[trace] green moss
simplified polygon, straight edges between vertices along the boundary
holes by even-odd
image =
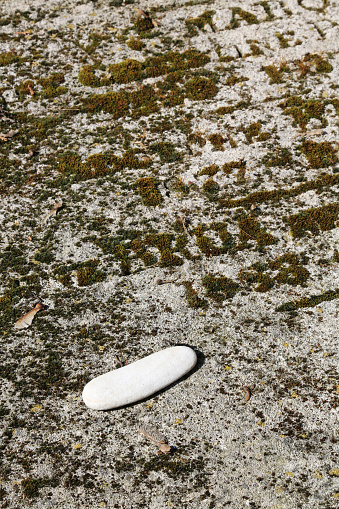
[[[95,154],[88,157],[87,162],[91,167],[94,174],[93,176],[99,177],[100,176],[104,176],[112,172],[112,171],[107,165],[109,158],[106,156],[102,154]]]
[[[172,242],[174,238],[173,234],[162,233],[156,234],[152,233],[154,234],[150,234],[145,237],[145,243],[153,247],[154,247],[158,248],[160,252],[164,250],[169,250],[171,247]]]
[[[283,80],[283,74],[289,70],[286,64],[282,63],[278,68],[275,64],[272,65],[264,66],[263,69],[270,79],[270,84],[278,84],[282,82]]]
[[[208,303],[205,299],[200,298],[197,292],[193,287],[191,282],[186,281],[182,283],[186,290],[186,297],[188,306],[195,309],[199,308],[203,308],[207,307]]]
[[[173,143],[169,142],[158,142],[151,145],[150,149],[152,153],[158,153],[161,162],[166,163],[170,163],[180,159],[180,155],[177,151]]]
[[[270,152],[266,154],[262,160],[262,163],[267,167],[276,167],[289,166],[293,164],[293,161],[291,153],[289,149],[285,148],[280,148],[274,153]]]
[[[92,113],[96,113],[102,111],[112,114],[113,118],[117,119],[126,116],[129,112],[129,105],[130,101],[127,93],[123,91],[118,92],[109,92],[105,94],[93,94],[83,100],[85,108],[84,110]]]
[[[257,44],[253,43],[250,43],[251,55],[254,56],[261,56],[259,55],[265,54],[264,53]]]
[[[314,100],[309,100],[305,102],[302,102],[301,98],[297,96],[292,96],[285,102],[289,106],[284,111],[284,115],[291,115],[295,122],[303,129],[305,129],[307,124],[311,118],[316,118],[323,121],[323,115],[325,110],[324,106],[320,101]],[[284,106],[283,102],[280,106]]]
[[[197,133],[191,133],[187,138],[190,143],[200,145],[198,146],[203,147],[206,143],[206,141],[201,134]],[[339,107],[339,100],[338,102],[338,109]],[[338,110],[339,112],[339,109]]]
[[[290,115],[299,126],[304,130],[306,126],[309,121],[309,116],[303,112],[301,108],[294,106],[293,107],[287,108],[285,109],[284,114],[286,115]]]
[[[179,266],[183,264],[183,259],[173,253],[168,249],[165,249],[161,251],[161,256],[159,262],[159,266],[164,267],[166,267]]]
[[[196,77],[187,81],[185,85],[185,92],[188,98],[192,100],[199,100],[212,99],[216,95],[218,91],[217,87],[213,81],[207,78],[201,77]]]
[[[83,85],[93,87],[99,87],[100,85],[100,80],[95,74],[95,66],[91,65],[85,65],[80,71],[78,77],[79,80]]]
[[[221,255],[224,251],[222,247],[217,246],[212,242],[210,238],[206,236],[201,234],[202,235],[196,235],[196,243],[198,247],[203,254],[208,257],[217,256]]]
[[[321,190],[337,184],[339,183],[339,175],[334,175],[324,174],[317,178],[317,179],[306,182],[289,189],[280,189],[269,191],[261,191],[252,193],[243,198],[231,200],[227,199],[220,199],[219,201],[220,205],[231,208],[272,201],[276,203],[285,198],[292,198],[310,190]]]
[[[222,302],[228,298],[232,298],[236,294],[239,289],[239,284],[228,278],[224,276],[218,277],[212,275],[208,275],[202,278],[202,283],[206,290],[206,296],[209,297],[218,302]]]
[[[15,89],[17,94],[18,94],[20,99],[22,100],[27,98],[27,96],[31,96],[31,90],[33,90],[34,84],[35,83],[31,80],[26,80],[18,85]]]
[[[213,179],[209,179],[203,184],[202,189],[204,193],[210,201],[215,201],[217,198],[218,192],[219,194],[220,187],[217,182],[216,183]]]
[[[238,7],[233,7],[232,10],[232,16],[229,27],[230,29],[234,29],[240,27],[239,18],[245,21],[249,24],[257,24],[260,22],[259,21],[255,15],[249,12],[245,11]]]
[[[157,103],[157,94],[154,88],[150,85],[144,85],[139,89],[130,93],[129,96],[132,105],[134,109],[132,116],[133,118],[138,117],[142,115],[149,115],[152,113],[159,111],[159,107]]]
[[[260,226],[258,222],[254,217],[244,215],[239,217],[238,221],[238,225],[240,232],[240,240],[246,244],[250,240],[256,240],[259,246],[263,246],[270,245],[277,243],[277,238],[270,234],[264,231]]]
[[[334,99],[330,102],[332,102],[332,104],[334,107],[338,116],[339,116],[339,99]]]
[[[320,73],[328,73],[332,72],[333,68],[333,67],[329,62],[322,58],[319,58],[316,65],[316,71]]]
[[[39,82],[43,88],[42,92],[41,94],[43,98],[50,98],[57,97],[66,93],[68,88],[59,85],[64,82],[64,74],[60,73],[54,73],[47,78],[40,79]]]
[[[330,142],[323,142],[317,143],[309,140],[305,140],[302,144],[301,150],[307,159],[311,168],[319,168],[331,166],[337,162],[338,158],[335,150]]]
[[[248,142],[251,143],[253,142],[253,138],[254,136],[258,136],[261,130],[261,122],[251,123],[246,129],[245,127],[244,131],[243,131],[245,135]]]
[[[14,52],[10,51],[8,52],[0,53],[0,66],[6,66],[11,64],[16,63],[20,61],[20,57],[17,56]]]
[[[288,216],[286,220],[291,229],[294,238],[299,237],[303,237],[308,230],[315,235],[319,234],[320,231],[326,231],[334,228],[338,215],[339,205],[335,204],[331,204],[316,208],[311,208],[296,214]]]
[[[295,286],[299,285],[303,285],[308,279],[310,275],[310,273],[306,268],[299,265],[293,264],[293,265],[281,269],[279,273],[275,279],[278,284],[289,284]]]
[[[157,188],[156,181],[153,177],[144,177],[135,182],[144,205],[149,206],[157,206],[162,202],[162,198],[160,193]]]
[[[249,79],[249,78],[243,76],[231,75],[226,79],[225,84],[228,86],[233,86],[238,83],[239,83],[250,80]]]
[[[97,260],[90,260],[90,261],[83,263],[81,267],[78,268],[77,273],[77,281],[79,286],[87,286],[104,280],[105,276],[103,272],[97,270],[97,265],[98,267],[99,261]]]
[[[289,43],[287,39],[281,34],[279,33],[277,33],[275,34],[279,41],[279,44],[281,48],[287,48],[289,47]]]
[[[225,163],[222,167],[223,170],[226,175],[227,173],[227,175],[231,173],[233,169],[238,168],[238,169],[245,168],[246,168],[246,163],[244,160],[241,160],[237,161],[233,161]]]
[[[241,271],[237,276],[243,281],[250,285],[256,283],[260,283],[254,289],[258,292],[266,292],[276,286],[280,286],[282,284],[288,284],[294,286],[304,286],[310,275],[309,271],[302,265],[309,260],[304,256],[300,256],[294,253],[286,253],[265,265],[264,263],[258,262],[252,265],[249,269]],[[279,270],[279,273],[275,276],[266,272],[269,270],[274,271]]]
[[[209,140],[216,150],[224,151],[223,143],[227,140],[220,134],[216,133],[215,134],[211,134],[208,138]]]
[[[93,177],[93,173],[91,169],[89,164],[85,163],[82,163],[80,156],[72,152],[68,152],[60,156],[58,170],[62,173],[66,175],[70,173],[75,174],[82,179],[88,179]]]
[[[142,34],[145,32],[151,31],[154,27],[154,26],[150,17],[138,16],[135,21],[134,24],[134,29],[135,29],[137,33]]]
[[[213,31],[215,31],[212,19],[212,17],[215,13],[215,11],[207,10],[209,11],[206,11],[198,17],[196,18],[189,18],[185,20],[185,24],[188,26],[195,26],[201,29],[203,29],[207,23],[208,24],[209,24]]]
[[[127,83],[138,80],[142,79],[142,65],[138,60],[128,59],[123,62],[115,64],[109,66],[109,72],[111,73],[112,77],[114,83],[122,84]]]
[[[136,51],[140,51],[145,47],[145,43],[139,38],[132,37],[132,38],[127,41],[126,43],[128,47],[132,50]]]
[[[220,169],[220,167],[218,165],[214,164],[204,168],[200,171],[198,175],[200,176],[205,175],[214,176]]]
[[[339,298],[339,289],[327,291],[321,294],[310,296],[312,297],[305,297],[301,299],[285,303],[275,309],[277,312],[292,311],[303,308],[309,307],[313,307],[323,302],[334,300]]]
[[[175,250],[180,251],[184,249],[188,243],[188,238],[186,234],[179,234],[176,239]]]

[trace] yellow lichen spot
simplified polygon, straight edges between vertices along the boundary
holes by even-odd
[[[206,315],[206,312],[205,311],[201,311],[200,310],[199,315],[204,316]]]
[[[283,345],[283,346],[287,348],[289,345],[289,343],[288,342],[284,342]]]
[[[263,421],[259,421],[255,424],[257,424],[257,426],[261,427],[265,427],[265,423],[261,422]]]
[[[275,489],[275,490],[277,494],[281,494],[282,492],[282,488],[280,486],[276,486]]]
[[[181,424],[184,422],[182,421],[184,420],[177,418],[174,423],[175,424]]]
[[[174,504],[170,501],[172,500],[168,500],[167,505],[169,506],[173,506]]]
[[[81,443],[76,443],[78,444],[73,445],[73,449],[76,450],[80,448],[81,448]]]
[[[292,398],[296,398],[297,399],[301,397],[297,394],[298,393],[293,392],[291,396]]]
[[[103,352],[105,350],[105,346],[104,345],[100,345],[98,348],[100,352]]]
[[[126,304],[128,304],[132,302],[133,300],[130,298],[126,298],[124,302]]]
[[[334,498],[339,499],[339,491],[337,494],[336,492],[333,496]]]
[[[331,354],[327,352],[324,352],[323,357],[325,358]]]
[[[321,473],[317,470],[313,473],[313,476],[318,479],[321,479],[323,477]]]
[[[287,473],[286,471],[286,475],[292,477],[295,475],[293,473],[288,471]]]
[[[300,434],[300,437],[305,438],[308,436],[305,434]]]
[[[281,438],[285,438],[285,435],[283,434],[280,435]]]
[[[31,412],[35,413],[40,411],[42,407],[42,405],[37,405],[33,406],[30,410]]]
[[[339,468],[335,468],[333,469],[328,473],[331,475],[339,476]]]
[[[226,371],[230,371],[232,368],[233,367],[229,366],[225,365],[224,368]]]
[[[146,405],[148,409],[152,408],[154,404],[154,402],[148,402]]]
[[[260,357],[256,357],[255,360],[257,360],[259,363],[261,360],[261,358]]]

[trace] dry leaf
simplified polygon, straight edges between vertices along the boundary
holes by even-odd
[[[45,308],[45,305],[40,302],[38,302],[32,310],[31,310],[23,316],[14,324],[14,328],[16,329],[20,329],[27,328],[31,325],[36,314],[37,313]]]
[[[51,210],[44,218],[41,223],[42,225],[46,224],[50,217],[55,216],[60,208],[62,208],[62,202],[59,202],[55,204]]]
[[[34,91],[31,85],[29,83],[27,86],[31,95],[33,96],[35,92]]]
[[[144,10],[140,9],[137,10],[137,15],[138,17],[142,17],[149,18],[149,16]]]
[[[316,130],[302,132],[297,134],[292,137],[295,138],[302,136],[310,136],[326,134],[325,133],[323,129],[314,129]]]
[[[12,130],[5,134],[0,133],[0,140],[4,141],[8,141],[9,138],[11,138],[16,135],[19,131],[18,130],[16,131]]]
[[[156,443],[159,448],[159,450],[158,454],[166,453],[170,453],[171,452],[171,448],[166,442],[166,441],[165,437],[161,434],[154,428],[148,425],[143,426],[137,429],[139,433],[141,433],[149,439]]]

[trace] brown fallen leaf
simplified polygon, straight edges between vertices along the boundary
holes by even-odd
[[[27,328],[31,325],[34,318],[36,314],[37,313],[45,308],[45,305],[40,302],[38,302],[35,306],[34,308],[24,315],[14,324],[14,328],[17,329],[22,329]]]
[[[33,96],[35,92],[34,91],[31,85],[29,84],[28,83],[27,88],[28,88],[31,95]]]
[[[0,133],[0,140],[4,141],[8,141],[8,139],[9,139],[16,135],[19,131],[18,130],[16,131],[12,130],[5,134]]]
[[[43,225],[46,224],[50,217],[55,216],[60,208],[62,208],[63,205],[62,202],[59,202],[55,204],[51,210],[43,219],[41,224]]]
[[[137,428],[138,432],[142,434],[148,438],[149,439],[156,443],[159,448],[159,450],[157,454],[169,453],[171,452],[171,448],[166,442],[166,440],[164,436],[160,434],[159,433],[156,429],[147,425],[140,428]]]
[[[138,17],[142,17],[149,18],[149,16],[144,10],[140,9],[137,10],[137,15]]]
[[[302,136],[308,136],[321,135],[325,133],[326,132],[322,129],[314,129],[316,130],[302,132],[297,134],[292,137],[295,138]]]

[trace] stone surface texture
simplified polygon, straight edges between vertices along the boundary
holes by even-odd
[[[214,509],[333,509],[339,502],[338,468],[339,192],[339,3],[335,0],[25,0],[0,1],[0,275],[1,399],[0,507],[14,509],[114,509]],[[86,408],[81,391],[90,380],[119,367],[115,355],[131,364],[157,351],[178,345],[191,345],[198,353],[198,369],[183,381],[136,405],[100,413]],[[166,437],[174,453],[158,457],[155,445],[136,431],[150,424]],[[38,296],[46,306],[25,331],[12,327],[34,304]],[[57,203],[63,204],[55,216],[46,217]],[[244,386],[251,388],[251,398],[245,403]],[[138,8],[150,15],[138,19]]]

